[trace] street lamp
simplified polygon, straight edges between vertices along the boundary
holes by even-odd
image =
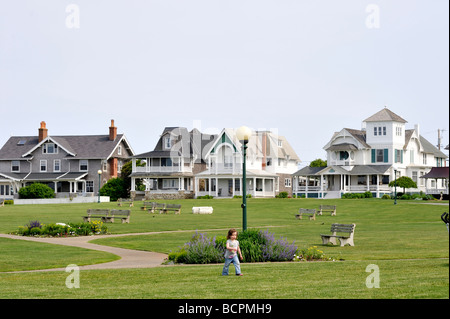
[[[243,230],[244,232],[247,228],[247,218],[246,195],[246,154],[247,144],[252,134],[252,130],[245,126],[242,126],[237,129],[236,134],[237,138],[242,142],[243,146],[243,181],[242,190],[243,202],[241,206],[243,211]]]
[[[100,203],[100,194],[101,178],[102,172],[101,170],[97,170],[99,171],[97,172],[99,177],[99,183],[98,188],[99,186],[98,193],[98,203]]]
[[[396,178],[397,170],[394,170],[394,205],[398,204],[397,203],[397,198],[396,183]]]

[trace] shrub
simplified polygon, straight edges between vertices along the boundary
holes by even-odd
[[[47,198],[54,198],[55,194],[53,190],[48,186],[44,184],[38,183],[34,183],[28,186],[24,187],[23,187],[19,190],[19,194],[20,198],[26,199]]]
[[[100,191],[100,195],[103,196],[109,196],[111,201],[116,201],[120,198],[127,198],[128,194],[124,180],[120,178],[111,178],[106,184],[101,187]]]
[[[206,195],[202,196],[197,196],[197,199],[213,199],[213,196],[209,195]]]
[[[382,199],[391,199],[390,195],[388,194],[384,194],[382,197]]]
[[[268,232],[268,230],[264,232],[259,230],[252,229],[244,231],[238,234],[238,240],[240,244],[240,248],[245,262],[283,261],[292,261],[298,248],[293,243],[289,244],[287,240],[283,238],[275,240],[274,235]],[[224,256],[226,248],[226,237],[220,236],[212,238],[208,238],[205,234],[199,234],[197,231],[192,237],[191,241],[180,247],[177,252],[171,252],[168,257],[168,260],[173,262],[195,264],[218,263],[224,262]]]
[[[24,226],[20,226],[17,232],[18,235],[27,236],[49,236],[53,237],[72,236],[83,236],[97,234],[107,233],[108,229],[102,222],[98,221],[91,222],[87,223],[72,223],[66,224],[58,223],[42,224],[38,221],[31,221],[28,225]]]
[[[280,192],[277,196],[276,194],[276,198],[288,198],[288,193],[286,192]]]

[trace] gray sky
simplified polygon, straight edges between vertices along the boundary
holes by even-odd
[[[305,165],[317,158],[327,158],[323,148],[334,132],[346,127],[360,130],[362,121],[380,110],[385,106],[408,121],[407,128],[420,124],[421,134],[431,142],[437,144],[438,129],[444,129],[441,142],[446,146],[449,142],[449,0],[340,0],[219,0],[70,0],[13,1],[0,0],[0,148],[11,135],[36,135],[40,121],[46,121],[49,135],[107,134],[110,120],[114,119],[119,132],[126,135],[136,153],[142,153],[153,149],[165,126],[196,127],[208,133],[219,132],[223,127],[236,128],[244,124],[254,129],[272,129],[285,136]]]

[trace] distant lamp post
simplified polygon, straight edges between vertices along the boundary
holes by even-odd
[[[397,170],[394,170],[394,205],[398,204],[397,203],[397,194],[396,185],[397,187],[396,182],[396,178]]]
[[[237,129],[236,134],[237,138],[242,142],[243,146],[243,166],[242,164],[243,175],[242,192],[243,202],[241,206],[243,211],[243,230],[245,231],[247,228],[247,209],[246,196],[247,198],[246,191],[246,155],[247,145],[252,133],[251,129],[245,126],[242,126]]]
[[[97,170],[99,171],[97,172],[99,177],[99,183],[98,188],[99,186],[98,193],[98,203],[100,203],[100,195],[101,179],[102,172],[101,170]]]

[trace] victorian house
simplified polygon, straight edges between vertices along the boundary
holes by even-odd
[[[300,196],[323,198],[340,198],[343,193],[359,193],[370,192],[376,197],[380,197],[384,194],[391,194],[393,189],[387,185],[396,178],[407,176],[416,182],[418,188],[407,190],[411,192],[444,192],[448,194],[448,187],[445,180],[439,180],[440,185],[433,185],[433,180],[422,178],[434,167],[444,166],[447,156],[434,146],[420,134],[419,125],[415,125],[413,129],[406,129],[407,120],[385,108],[364,120],[361,130],[344,128],[334,134],[324,148],[327,153],[327,167],[306,167],[293,174],[294,193]]]
[[[281,192],[286,192],[292,196],[291,175],[297,170],[300,159],[284,137],[269,131],[254,131],[247,144],[246,177],[246,192],[253,197],[274,197]],[[216,197],[228,197],[241,196],[243,179],[242,168],[242,145],[236,136],[236,131],[232,129],[224,129],[210,146],[205,155],[205,160],[207,164],[207,169],[195,175],[196,183],[195,196],[209,195]]]
[[[19,189],[35,182],[46,184],[55,191],[56,197],[81,196],[95,196],[103,184],[113,177],[117,177],[121,170],[122,165],[134,154],[129,142],[123,134],[117,134],[117,130],[112,119],[108,134],[102,135],[81,135],[71,136],[49,135],[45,122],[41,122],[36,136],[12,136],[0,150],[0,198],[17,198]]]

